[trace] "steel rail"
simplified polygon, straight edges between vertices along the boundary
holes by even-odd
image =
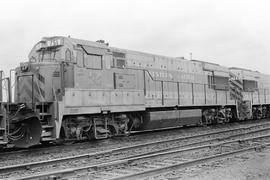
[[[241,149],[239,150],[235,150],[233,151],[220,154],[209,156],[203,158],[199,158],[194,160],[186,161],[188,162],[183,162],[172,165],[159,168],[157,168],[136,173],[119,177],[108,179],[111,180],[125,180],[140,179],[156,175],[184,168],[196,165],[210,162],[223,159],[226,158],[252,151],[270,146],[270,143],[266,143],[264,144],[255,146]]]

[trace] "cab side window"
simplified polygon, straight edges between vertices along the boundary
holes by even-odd
[[[97,69],[102,69],[102,56],[98,55],[90,54],[85,54],[85,57],[84,64],[86,68]]]

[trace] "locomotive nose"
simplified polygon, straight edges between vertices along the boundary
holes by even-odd
[[[17,130],[12,133],[12,137],[11,135],[10,138],[15,146],[21,148],[27,148],[31,146],[39,144],[41,136],[42,130],[41,124],[38,117],[36,116],[32,116],[20,122],[20,126]]]

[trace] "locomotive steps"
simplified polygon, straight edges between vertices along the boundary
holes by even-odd
[[[133,166],[138,163],[137,172],[140,168],[140,161],[147,159],[152,162],[152,158],[164,156],[163,157],[182,154],[183,153],[188,153],[196,151],[202,151],[206,149],[222,149],[226,149],[230,144],[233,148],[237,144],[244,142],[249,142],[254,140],[269,139],[270,125],[269,123],[264,123],[262,124],[258,124],[242,128],[234,128],[234,129],[191,136],[159,141],[121,148],[95,153],[49,160],[6,167],[0,169],[1,176],[6,178],[8,172],[29,169],[23,173],[30,174],[28,177],[18,177],[18,179],[32,179],[53,176],[65,176],[76,171],[77,172],[88,170],[93,178],[97,178],[101,175],[101,178],[106,178],[106,175],[102,176],[103,172],[108,168],[114,169],[115,166],[126,164]],[[35,174],[34,172],[43,167],[42,169],[49,169],[45,167],[53,164],[54,168],[48,167],[53,171],[41,174]],[[64,165],[66,170],[62,170],[64,162],[68,162],[68,167]],[[155,165],[155,168],[151,167],[149,171],[153,171],[159,165]],[[124,170],[124,172],[129,171],[128,175],[135,173],[131,173],[132,170]],[[252,144],[256,148],[258,144]],[[243,148],[240,152],[244,152]],[[162,162],[158,163],[162,165]]]

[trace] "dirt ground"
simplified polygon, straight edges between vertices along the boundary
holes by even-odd
[[[168,179],[172,180],[176,179],[195,180],[270,180],[270,147],[263,149],[259,152],[254,151],[254,152],[247,153],[230,158],[197,166],[184,169],[185,170],[174,171],[170,173],[164,174],[157,177],[154,179]]]

